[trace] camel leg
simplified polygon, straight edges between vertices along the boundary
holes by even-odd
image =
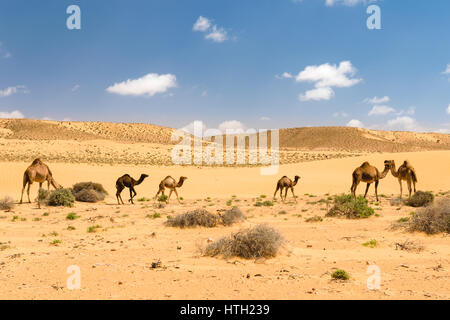
[[[137,193],[134,188],[135,187],[131,187],[131,189],[130,189],[133,193],[131,200],[133,201],[131,201],[134,205],[133,199],[137,194]]]
[[[159,189],[154,198],[156,200],[157,199],[159,194],[162,192],[163,196],[164,194],[164,189],[160,188]]]
[[[402,199],[402,183],[401,179],[397,180],[399,181],[400,189],[400,199]]]
[[[22,190],[20,202],[21,205],[23,202],[23,194],[25,190],[25,188],[27,184],[27,182],[24,182],[24,184]]]
[[[409,177],[407,181],[407,183],[409,194],[409,198],[411,198],[412,190],[411,182],[411,178]]]
[[[278,184],[277,185],[276,190],[275,190],[273,198],[276,199],[276,195],[279,189],[280,188]]]
[[[285,191],[284,200],[286,201],[288,190],[289,192],[289,188],[287,187],[286,186]]]
[[[293,196],[295,200],[296,203],[297,201],[297,199],[294,193],[294,191],[293,187],[291,187],[291,191]]]
[[[353,195],[356,200],[356,191],[359,184],[359,182],[354,182],[351,189]]]
[[[368,192],[371,184],[369,183],[367,183],[366,189],[365,193],[364,198],[366,198]]]
[[[177,199],[179,203],[180,204],[181,204],[178,194],[175,188],[174,191],[177,197]]]
[[[169,195],[167,201],[167,205],[169,202],[170,198],[173,191],[173,189],[170,189]]]
[[[31,183],[29,183],[28,186],[27,190],[28,202],[31,203],[30,196],[30,191]]]
[[[134,204],[133,199],[133,191],[132,193],[133,188],[131,187],[129,188],[130,196],[129,203],[130,201],[133,205]]]
[[[122,204],[123,206],[124,204],[123,200],[120,193],[119,195],[120,200]]]
[[[375,193],[377,202],[379,202],[378,193],[377,189],[378,190],[379,181],[377,180],[375,183]]]
[[[280,187],[280,197],[282,201],[284,201],[283,198],[283,194],[282,193],[283,191],[283,187]]]

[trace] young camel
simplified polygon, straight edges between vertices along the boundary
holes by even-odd
[[[28,185],[27,192],[28,200],[31,204],[30,195],[30,187],[33,182],[39,182],[39,188],[42,188],[42,185],[46,180],[48,184],[48,191],[50,187],[50,183],[55,189],[61,189],[62,187],[52,178],[52,173],[47,165],[42,162],[38,157],[32,163],[26,170],[23,177],[23,186],[20,203],[21,205],[23,201],[23,194],[26,186]]]
[[[379,202],[377,189],[378,189],[379,180],[384,179],[388,173],[390,169],[390,164],[385,163],[385,167],[383,172],[381,174],[376,167],[372,166],[367,162],[364,162],[361,166],[354,170],[352,177],[353,182],[351,188],[351,192],[356,199],[356,189],[360,182],[364,182],[368,184],[367,185],[365,193],[364,198],[366,198],[370,185],[375,182],[375,190],[376,200]]]
[[[144,179],[148,177],[149,176],[145,174],[141,174],[140,178],[137,181],[130,176],[129,174],[126,174],[121,177],[117,179],[116,184],[116,197],[119,205],[120,205],[119,198],[122,203],[123,206],[124,203],[122,199],[121,194],[121,193],[125,187],[129,188],[130,190],[130,198],[128,201],[134,204],[133,199],[137,194],[134,188],[136,186],[140,184],[144,181]]]
[[[170,203],[169,202],[172,192],[175,192],[178,202],[181,204],[176,188],[180,188],[183,184],[187,177],[181,176],[179,179],[178,184],[175,180],[175,179],[170,176],[167,176],[166,178],[162,180],[159,186],[159,189],[155,197],[156,200],[158,196],[161,192],[163,196],[164,194],[165,188],[171,189],[167,200],[166,203]]]
[[[297,203],[297,199],[294,193],[294,188],[292,187],[296,186],[300,178],[297,174],[293,181],[286,176],[283,176],[277,183],[276,189],[274,193],[274,198],[275,200],[276,196],[277,193],[279,189],[280,191],[280,196],[283,202],[284,201],[285,201],[287,196],[288,190],[290,189],[295,200]],[[284,198],[283,200],[283,196],[282,192],[285,187],[285,193]]]
[[[416,190],[416,183],[418,182],[417,175],[413,166],[407,160],[396,170],[395,160],[386,160],[384,164],[389,164],[391,168],[391,172],[394,177],[398,178],[399,183],[400,187],[400,198],[402,198],[402,181],[406,181],[407,183],[409,194],[409,198],[411,198],[412,192],[412,188],[411,184],[413,184],[415,194]]]

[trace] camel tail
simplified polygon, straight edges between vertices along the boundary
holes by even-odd
[[[357,181],[357,174],[354,172],[352,175],[352,185],[350,189],[353,193],[353,187],[356,185]]]
[[[24,172],[23,181],[23,188],[25,188],[25,187],[30,181],[28,174],[28,172],[26,171]]]
[[[417,176],[414,169],[410,169],[411,174],[413,182],[416,183],[418,182]]]

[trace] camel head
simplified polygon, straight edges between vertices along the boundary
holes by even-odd
[[[187,179],[187,177],[181,176],[179,179],[178,184],[177,182],[177,187],[181,187],[186,179]]]
[[[385,169],[387,166],[390,170],[391,169],[395,168],[395,161],[393,160],[386,160],[384,161]]]
[[[296,175],[294,179],[294,185],[298,184],[296,183],[302,178],[300,176]]]
[[[150,176],[146,174],[141,174],[140,178],[143,180],[144,179]]]

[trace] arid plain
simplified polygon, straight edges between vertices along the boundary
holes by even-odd
[[[10,196],[19,201],[24,170],[38,156],[50,166],[56,181],[67,188],[78,182],[91,181],[101,183],[109,194],[103,202],[92,204],[77,202],[73,208],[47,207],[38,210],[36,203],[17,205],[12,212],[0,212],[0,298],[7,299],[450,299],[450,239],[448,234],[428,235],[393,227],[399,220],[418,210],[398,202],[399,185],[390,173],[379,184],[380,203],[376,203],[372,188],[367,199],[377,214],[367,219],[351,220],[325,217],[330,204],[327,198],[350,191],[352,171],[366,160],[382,171],[384,160],[395,160],[398,165],[408,158],[418,173],[418,190],[431,191],[439,198],[450,197],[450,135],[399,132],[381,132],[351,128],[313,128],[287,129],[280,132],[280,167],[276,176],[260,175],[260,167],[243,166],[235,167],[171,166],[170,152],[175,142],[170,140],[172,129],[149,125],[43,121],[31,120],[0,120],[0,197]],[[242,229],[264,223],[276,228],[286,241],[275,258],[251,260],[202,256],[201,251],[209,242]],[[168,217],[203,207],[211,213],[237,205],[247,217],[244,222],[228,227],[178,229],[164,225]],[[157,193],[159,181],[168,175],[189,177],[178,193],[184,198],[179,205],[174,196],[164,208],[157,208],[154,201],[136,201],[144,197],[150,199]],[[115,196],[115,180],[127,172],[136,179],[144,172],[150,177],[135,189],[138,193],[135,204],[118,205]],[[272,200],[277,180],[284,175],[302,177],[295,189],[297,203],[289,193],[285,204],[278,198],[271,207],[258,207],[254,204],[261,199]],[[67,268],[73,264],[81,269],[81,290],[69,290],[66,285]],[[368,265],[377,265],[381,271],[381,286],[379,290],[368,290]],[[348,281],[331,280],[331,272],[343,268],[351,275]],[[408,241],[415,243],[421,250],[404,250],[398,245]],[[375,239],[378,245],[372,249],[362,244]],[[38,186],[34,183],[31,191],[32,201],[36,198]],[[66,220],[68,213],[74,213],[79,219]],[[361,195],[366,187],[362,182],[357,191]],[[94,233],[86,231],[92,226],[99,226]],[[151,268],[155,261],[161,261],[159,268]],[[123,198],[128,200],[128,191],[124,189]]]

